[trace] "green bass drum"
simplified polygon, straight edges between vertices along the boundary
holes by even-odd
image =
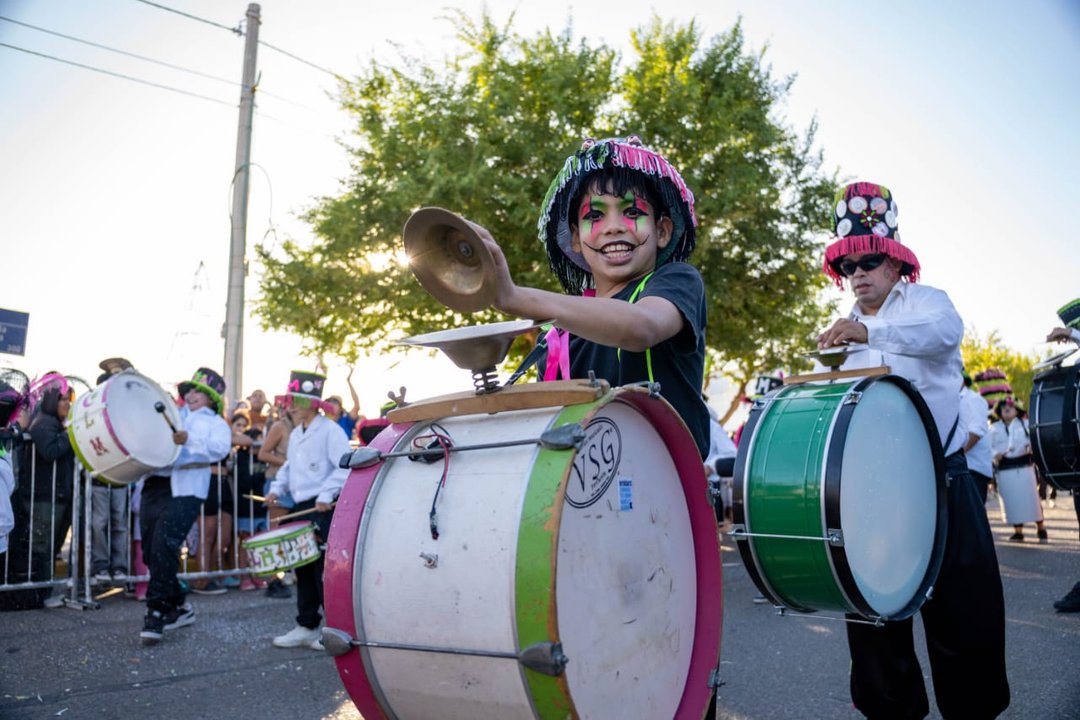
[[[754,404],[741,439],[734,476],[734,531],[742,560],[761,593],[779,607],[799,612],[840,611],[877,623],[911,617],[930,595],[942,562],[947,524],[944,458],[934,420],[923,398],[907,380],[891,374],[840,383],[791,385],[776,389]]]

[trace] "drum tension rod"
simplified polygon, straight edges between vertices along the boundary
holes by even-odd
[[[824,541],[834,546],[840,547],[844,546],[843,529],[830,528],[825,536],[805,536],[763,533],[746,532],[745,525],[739,524],[735,524],[729,532],[728,535],[737,541],[744,541],[749,538],[755,537],[811,541],[820,542]]]
[[[864,624],[882,628],[888,619],[878,616],[868,619],[857,619],[845,617],[838,617],[830,615],[814,613],[804,613],[796,611],[792,611],[784,607],[776,606],[777,616],[810,620],[816,620],[816,619],[842,622],[854,624]]]
[[[529,439],[462,446],[450,446],[446,448],[418,449],[386,453],[369,446],[358,448],[343,455],[339,462],[339,468],[354,469],[369,467],[389,458],[406,457],[441,456],[446,452],[460,452],[470,450],[492,449],[524,445],[539,444],[542,448],[552,450],[565,450],[579,448],[585,439],[585,429],[578,423],[571,423],[545,431],[538,439]]]
[[[436,653],[511,659],[516,660],[528,669],[548,676],[557,676],[562,674],[569,660],[563,652],[561,642],[539,642],[522,649],[519,653],[444,647],[388,642],[363,641],[352,637],[347,633],[336,628],[324,627],[321,632],[321,639],[324,647],[329,654],[336,657],[346,654],[354,647],[378,648]]]

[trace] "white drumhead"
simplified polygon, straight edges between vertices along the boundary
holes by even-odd
[[[857,586],[872,608],[884,618],[900,612],[914,597],[925,577],[932,558],[937,519],[937,488],[933,458],[926,428],[913,403],[900,388],[890,382],[876,382],[867,387],[853,413],[844,448],[841,484],[840,511],[845,551]]]
[[[633,408],[617,401],[606,405],[587,427],[588,439],[578,454],[568,485],[560,530],[556,580],[559,635],[569,660],[565,673],[576,710],[581,718],[672,718],[684,692],[694,638],[696,603],[696,563],[688,509],[681,483],[665,444],[650,423]]]
[[[125,372],[111,378],[105,396],[106,412],[114,433],[131,457],[151,467],[165,467],[174,462],[179,452],[178,446],[173,442],[172,431],[164,418],[155,409],[155,403],[163,402],[172,422],[179,429],[179,414],[176,410],[174,401],[153,381],[137,373]]]

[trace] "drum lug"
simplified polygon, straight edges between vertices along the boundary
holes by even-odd
[[[729,536],[733,538],[737,542],[745,542],[747,539],[746,529],[744,524],[734,524],[729,532]]]
[[[518,656],[519,662],[527,668],[536,672],[550,676],[558,676],[562,674],[568,662],[568,658],[564,655],[561,642],[539,642],[521,650]]]
[[[564,450],[580,448],[586,436],[585,429],[578,423],[571,423],[550,429],[541,434],[540,444],[543,448],[551,450]]]
[[[720,677],[720,670],[718,666],[710,671],[710,673],[707,684],[710,689],[717,689],[725,684]]]
[[[835,547],[844,547],[843,529],[830,528],[827,532],[827,537],[829,544]]]
[[[437,567],[438,563],[438,555],[422,552],[418,556],[423,559],[425,564],[425,567],[429,569],[433,569]]]
[[[842,404],[847,405],[851,405],[858,404],[864,394],[860,391],[851,391],[844,399]]]

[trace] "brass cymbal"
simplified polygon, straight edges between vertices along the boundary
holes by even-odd
[[[477,233],[461,216],[442,208],[426,207],[412,212],[403,229],[403,242],[413,273],[425,289],[444,305],[459,312],[471,313],[486,309],[494,302],[496,290],[494,260]]]

